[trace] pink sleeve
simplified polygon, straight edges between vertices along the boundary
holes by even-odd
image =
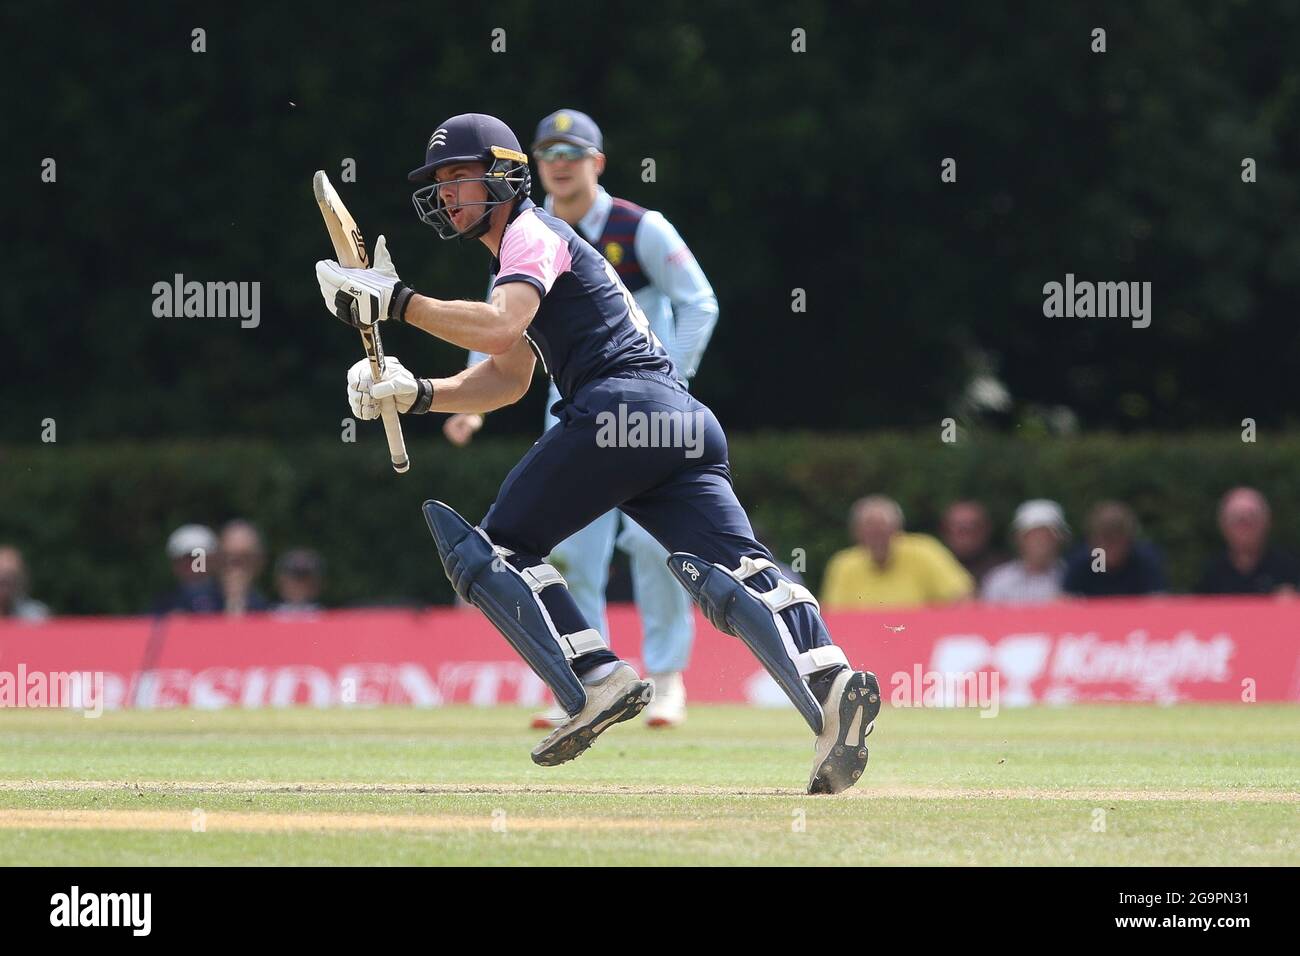
[[[559,276],[571,268],[571,255],[565,241],[529,211],[519,217],[508,229],[502,242],[498,259],[500,266],[495,285],[510,281],[527,281],[538,289],[540,295],[545,296]]]

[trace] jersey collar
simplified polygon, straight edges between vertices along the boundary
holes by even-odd
[[[535,207],[535,203],[529,198],[525,196],[517,206],[510,216],[507,221],[507,227],[512,223],[527,210]]]

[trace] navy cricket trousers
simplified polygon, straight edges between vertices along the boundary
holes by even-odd
[[[772,557],[754,538],[748,518],[734,494],[728,465],[726,437],[712,412],[667,375],[638,371],[634,377],[598,379],[553,409],[560,423],[545,433],[508,475],[481,526],[493,542],[523,554],[545,557],[554,546],[615,506],[641,525],[670,551],[688,551],[733,569],[739,565],[741,555]],[[637,424],[647,423],[638,435]]]
[[[494,543],[513,550],[520,564],[537,564],[557,544],[615,506],[643,527],[671,552],[684,551],[734,570],[743,556],[773,558],[755,538],[748,518],[734,493],[729,470],[726,436],[712,412],[670,377],[653,372],[629,372],[626,376],[595,380],[552,409],[561,422],[546,432],[508,475],[481,526]],[[565,589],[553,588],[558,593],[546,603],[562,633],[589,627]],[[806,603],[783,612],[802,651],[819,642],[810,617],[817,612]],[[594,652],[572,662],[579,676],[598,664],[618,659],[610,652]],[[749,582],[764,591],[777,584],[776,572],[764,571]],[[639,435],[636,430],[640,422],[648,424]]]

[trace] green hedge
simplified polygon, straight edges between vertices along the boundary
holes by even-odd
[[[399,478],[388,469],[381,437],[368,431],[358,445],[239,442],[28,446],[0,448],[0,542],[13,542],[26,551],[35,595],[63,613],[139,612],[170,580],[162,545],[173,527],[192,520],[216,525],[234,516],[248,516],[264,530],[273,554],[298,544],[319,549],[330,563],[326,599],[331,605],[397,601],[446,602],[451,597],[418,508],[424,498],[439,497],[476,520],[488,506],[500,481],[530,443],[522,439],[482,439],[460,451],[434,437],[432,423],[426,434],[412,434],[413,471]],[[1027,440],[1005,435],[962,435],[954,445],[943,443],[931,435],[751,435],[731,440],[733,473],[742,500],[783,557],[803,548],[810,582],[815,588],[829,555],[847,543],[846,513],[851,500],[870,492],[886,492],[901,501],[912,529],[933,530],[943,506],[958,495],[984,499],[1001,527],[1024,497],[1059,499],[1077,530],[1088,507],[1105,497],[1126,500],[1138,511],[1147,534],[1165,550],[1176,589],[1191,587],[1205,559],[1218,544],[1213,508],[1221,492],[1237,483],[1255,484],[1273,501],[1276,541],[1300,550],[1300,435],[1265,437],[1249,445],[1230,435],[1093,437]],[[558,493],[584,494],[579,485]]]

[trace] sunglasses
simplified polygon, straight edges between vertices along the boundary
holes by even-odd
[[[534,150],[534,157],[540,161],[549,162],[560,160],[576,161],[591,155],[595,155],[597,151],[594,147],[583,147],[566,143],[556,143]]]

